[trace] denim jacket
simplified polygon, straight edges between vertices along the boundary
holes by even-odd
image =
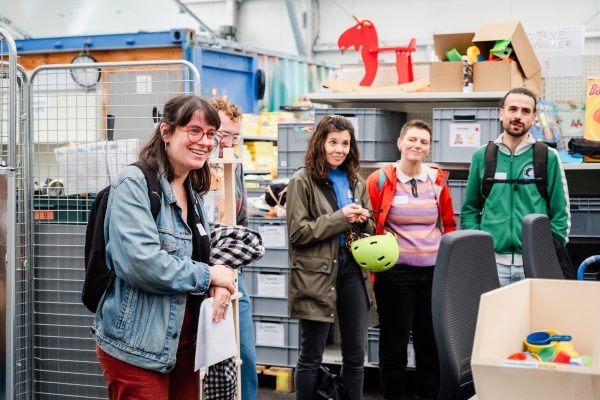
[[[175,364],[180,332],[184,316],[187,294],[200,294],[208,290],[210,282],[209,265],[191,260],[192,250],[192,231],[185,221],[171,185],[163,174],[159,175],[163,193],[160,211],[155,222],[151,213],[147,185],[141,169],[130,165],[122,171],[112,186],[108,203],[104,226],[106,245],[106,266],[115,270],[116,278],[114,285],[101,299],[92,330],[100,347],[105,352],[123,361],[143,368],[165,373],[171,371]],[[194,193],[196,213],[201,213],[205,232],[210,232],[201,197]],[[188,212],[194,212],[194,207],[189,206]]]

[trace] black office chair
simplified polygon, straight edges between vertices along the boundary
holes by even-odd
[[[526,278],[557,279],[565,279],[555,249],[549,220],[547,216],[542,214],[529,214],[523,219],[522,232],[522,243],[524,274]]]
[[[480,298],[481,294],[500,287],[497,271],[492,237],[488,233],[475,230],[463,230],[450,233],[442,237],[434,273],[432,292],[432,311],[434,331],[439,355],[441,376],[439,400],[459,400],[471,398],[475,393],[470,363]]]

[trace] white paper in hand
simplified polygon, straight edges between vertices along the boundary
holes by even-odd
[[[195,362],[195,371],[202,369],[204,372],[210,366],[234,356],[237,354],[237,342],[236,344],[232,307],[227,307],[226,318],[219,323],[213,323],[212,319],[213,309],[213,298],[208,298],[201,303],[197,334]]]

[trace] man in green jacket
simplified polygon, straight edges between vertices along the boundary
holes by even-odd
[[[540,195],[536,184],[516,184],[500,182],[493,185],[487,198],[482,197],[482,184],[484,172],[486,146],[482,146],[473,154],[465,199],[462,207],[461,218],[462,228],[483,230],[491,234],[494,241],[499,279],[502,286],[524,279],[521,238],[523,218],[528,214],[537,213],[548,215],[553,233],[562,239],[563,243],[567,243],[570,226],[569,200],[566,178],[560,164],[558,154],[553,148],[548,148],[547,171],[547,187],[549,198],[548,202]],[[533,179],[533,145],[536,141],[528,132],[535,119],[536,97],[532,92],[524,88],[515,88],[507,93],[501,103],[500,116],[503,132],[495,141],[498,147],[496,168],[494,178],[500,180],[509,179]]]

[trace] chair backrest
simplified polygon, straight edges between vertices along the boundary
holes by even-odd
[[[523,219],[522,230],[522,244],[524,272],[526,278],[555,279],[565,279],[556,252],[552,236],[550,223],[548,217],[542,214],[529,214]]]
[[[474,388],[470,363],[478,311],[481,294],[500,287],[497,271],[492,236],[485,232],[474,230],[461,230],[443,236],[441,241],[434,273],[432,292],[432,311],[434,331],[439,355],[441,376],[439,399],[469,399],[474,393]]]

